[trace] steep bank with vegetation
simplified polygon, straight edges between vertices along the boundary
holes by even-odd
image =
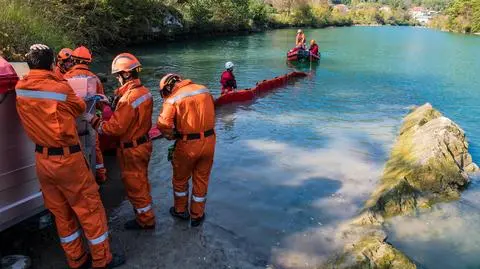
[[[444,31],[448,31],[460,33],[480,33],[480,0],[455,0],[450,3],[450,5],[443,11],[442,15],[436,16],[429,24],[429,26],[435,28],[440,29]]]
[[[0,0],[1,11],[0,16],[0,54],[9,59],[20,60],[30,44],[39,42],[48,44],[58,50],[63,47],[71,47],[81,44],[86,45],[94,49],[124,46],[147,41],[153,39],[171,39],[179,35],[202,34],[217,34],[247,31],[256,31],[269,28],[304,26],[320,27],[333,26],[346,26],[356,24],[368,25],[372,24],[376,25],[387,24],[398,25],[411,23],[404,7],[391,7],[376,3],[360,3],[352,2],[347,5],[333,5],[326,1],[308,0],[266,0],[139,0],[82,0],[76,1],[54,0]]]

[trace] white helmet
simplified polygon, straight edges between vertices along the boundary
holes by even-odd
[[[302,29],[298,29],[297,33],[302,33],[304,31]]]
[[[231,69],[235,66],[234,65],[233,62],[227,62],[225,65],[225,69],[228,69],[226,70]]]

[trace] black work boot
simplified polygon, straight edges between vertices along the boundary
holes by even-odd
[[[127,230],[148,230],[155,229],[155,225],[147,226],[142,226],[138,223],[136,219],[132,219],[134,220],[127,221],[124,225],[124,228]]]
[[[171,207],[169,211],[172,216],[179,219],[184,220],[189,220],[190,216],[188,212],[189,211],[186,211],[182,213],[177,213],[175,209],[175,207]]]
[[[91,269],[92,265],[92,260],[90,255],[88,255],[88,257],[86,261],[79,267],[76,269]],[[68,268],[70,268],[69,266]]]
[[[106,265],[107,266],[103,268],[107,269],[116,268],[126,263],[126,259],[124,254],[117,254],[113,253],[111,262]],[[95,269],[95,267],[93,268]]]
[[[191,220],[191,226],[193,227],[197,227],[199,226],[204,222],[205,218],[205,213],[202,217],[194,219],[193,217]]]

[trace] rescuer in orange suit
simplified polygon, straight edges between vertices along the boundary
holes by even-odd
[[[31,46],[30,50],[26,57],[30,70],[29,74],[16,84],[17,110],[25,130],[35,144],[36,171],[41,187],[46,208],[50,210],[55,217],[56,227],[70,268],[90,268],[93,261],[93,268],[114,268],[126,262],[124,256],[111,255],[106,214],[98,192],[98,187],[81,150],[75,119],[83,114],[86,108],[85,102],[77,96],[67,82],[57,77],[53,71],[54,65],[54,55],[52,50],[45,45],[37,44]],[[89,256],[82,241],[82,230],[91,248]]]
[[[141,70],[141,65],[137,58],[128,53],[122,53],[115,58],[112,63],[112,72],[117,78],[121,86],[115,92],[116,96],[120,98],[114,112],[112,117],[107,121],[101,122],[99,118],[95,117],[91,120],[92,124],[99,134],[104,134],[112,136],[118,136],[120,141],[119,149],[117,151],[118,158],[122,172],[122,180],[126,188],[127,196],[134,207],[136,214],[136,218],[125,223],[125,228],[129,230],[147,229],[151,229],[155,228],[155,217],[152,204],[151,190],[148,177],[148,167],[152,151],[152,143],[149,138],[148,133],[151,128],[152,122],[153,100],[150,91],[142,85],[138,75]]]
[[[82,46],[77,48],[73,51],[71,55],[74,64],[63,77],[66,79],[80,77],[91,77],[97,81],[97,88],[96,90],[97,94],[101,94],[104,95],[104,89],[102,84],[99,78],[92,72],[90,70],[88,65],[92,62],[92,56],[89,50],[86,47]],[[100,146],[99,139],[97,133],[96,142],[96,179],[99,184],[104,183],[107,179],[107,171],[104,164],[103,155],[101,151]]]
[[[56,75],[60,78],[63,78],[63,75],[73,66],[73,62],[71,56],[73,52],[70,48],[64,48],[58,53],[57,57],[57,61],[56,66],[54,70]]]
[[[163,109],[158,119],[157,126],[167,139],[176,139],[172,160],[173,172],[174,206],[169,210],[172,216],[182,219],[187,220],[191,217],[191,225],[195,227],[200,225],[205,220],[205,206],[209,180],[213,163],[216,139],[214,130],[215,122],[214,100],[208,89],[204,86],[195,84],[190,80],[182,80],[180,76],[175,74],[168,74],[160,80],[160,92],[164,100]],[[191,176],[193,184],[190,207],[190,216],[188,211],[189,187],[189,180]]]

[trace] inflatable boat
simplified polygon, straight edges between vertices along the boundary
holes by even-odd
[[[296,78],[306,77],[309,74],[302,72],[292,72],[285,75],[274,78],[269,80],[265,80],[257,83],[255,87],[248,89],[240,90],[225,94],[221,96],[215,100],[215,104],[217,107],[223,105],[234,103],[247,101],[252,100],[257,96],[270,91],[276,88],[280,87],[284,85],[293,79]]]
[[[287,60],[292,62],[299,61],[303,61],[318,62],[320,59],[320,53],[317,55],[311,54],[310,51],[300,48],[294,48],[287,52]]]

